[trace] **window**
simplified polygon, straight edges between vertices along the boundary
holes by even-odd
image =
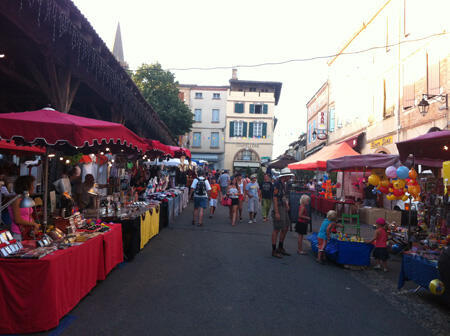
[[[194,117],[194,121],[197,122],[201,122],[201,114],[202,110],[200,109],[195,109]]]
[[[250,113],[253,114],[267,114],[268,112],[268,105],[266,104],[250,104]]]
[[[267,135],[267,123],[263,122],[252,122],[250,123],[249,132],[249,137],[251,138],[255,137],[256,138],[265,138]]]
[[[247,135],[247,122],[239,121],[233,121],[231,122],[230,123],[230,134],[229,132],[230,137],[246,137]]]
[[[252,87],[250,87],[249,90],[249,92],[256,92],[256,88]]]
[[[235,161],[258,161],[260,160],[258,155],[255,151],[251,150],[243,149],[237,153],[235,157]]]
[[[440,93],[440,61],[439,57],[436,57],[436,55],[431,55],[427,53],[426,58],[427,56],[427,91],[428,95],[439,95]]]
[[[220,99],[220,93],[213,93],[213,99]]]
[[[334,132],[335,128],[335,111],[334,107],[329,109],[329,119],[330,117],[329,124],[329,133]]]
[[[195,98],[198,99],[203,99],[203,97],[202,92],[196,92],[195,94]]]
[[[201,132],[194,132],[193,135],[193,147],[201,147]]]
[[[212,132],[211,135],[211,142],[210,147],[213,148],[218,148],[219,146],[219,132]]]
[[[312,141],[315,141],[316,139],[316,134],[314,132],[316,129],[316,120],[313,121],[312,130]]]
[[[235,103],[235,113],[244,113],[244,103]]]
[[[217,123],[220,121],[220,110],[218,109],[212,109],[212,122]]]

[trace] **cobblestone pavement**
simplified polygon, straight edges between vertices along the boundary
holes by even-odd
[[[271,257],[271,224],[260,219],[254,224],[247,224],[248,215],[244,213],[244,221],[234,228],[230,226],[226,209],[220,207],[213,220],[206,218],[203,228],[191,226],[192,205],[183,212],[170,228],[164,230],[148,244],[134,260],[117,268],[86,297],[63,321],[58,329],[43,334],[50,335],[284,335],[446,335],[450,335],[448,311],[434,303],[433,298],[395,289],[398,261],[392,261],[392,272],[385,274],[370,270],[352,271],[332,264],[325,266],[316,263],[312,255],[301,256],[296,254],[279,260]],[[290,232],[284,244],[290,253],[296,250],[297,238],[295,232]],[[316,228],[320,223],[320,217],[313,220]]]

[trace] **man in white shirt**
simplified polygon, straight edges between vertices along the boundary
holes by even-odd
[[[190,197],[194,194],[194,211],[193,216],[192,225],[195,225],[195,220],[198,214],[198,226],[203,226],[203,213],[205,208],[206,210],[208,203],[209,193],[211,189],[209,182],[204,176],[204,172],[200,171],[197,178],[195,178],[191,186]]]

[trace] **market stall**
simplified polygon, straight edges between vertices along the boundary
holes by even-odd
[[[421,165],[417,179],[417,184],[412,185],[416,196],[414,205],[417,209],[417,226],[411,224],[408,228],[408,236],[409,250],[402,253],[402,268],[399,278],[399,289],[403,286],[405,281],[411,280],[421,287],[428,289],[434,294],[446,296],[446,301],[450,303],[450,295],[444,291],[450,287],[450,265],[449,261],[450,227],[450,205],[448,191],[448,187],[450,179],[450,155],[449,151],[450,139],[450,131],[436,131],[409,140],[397,143],[400,159],[404,162],[411,165]]]

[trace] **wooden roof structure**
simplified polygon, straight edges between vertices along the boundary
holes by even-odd
[[[154,110],[145,100],[127,72],[118,62],[88,21],[70,0],[1,0],[0,5],[0,79],[0,113],[37,110],[49,105],[62,112],[104,120],[122,123],[141,136],[158,140],[169,145],[175,145],[173,136]]]

